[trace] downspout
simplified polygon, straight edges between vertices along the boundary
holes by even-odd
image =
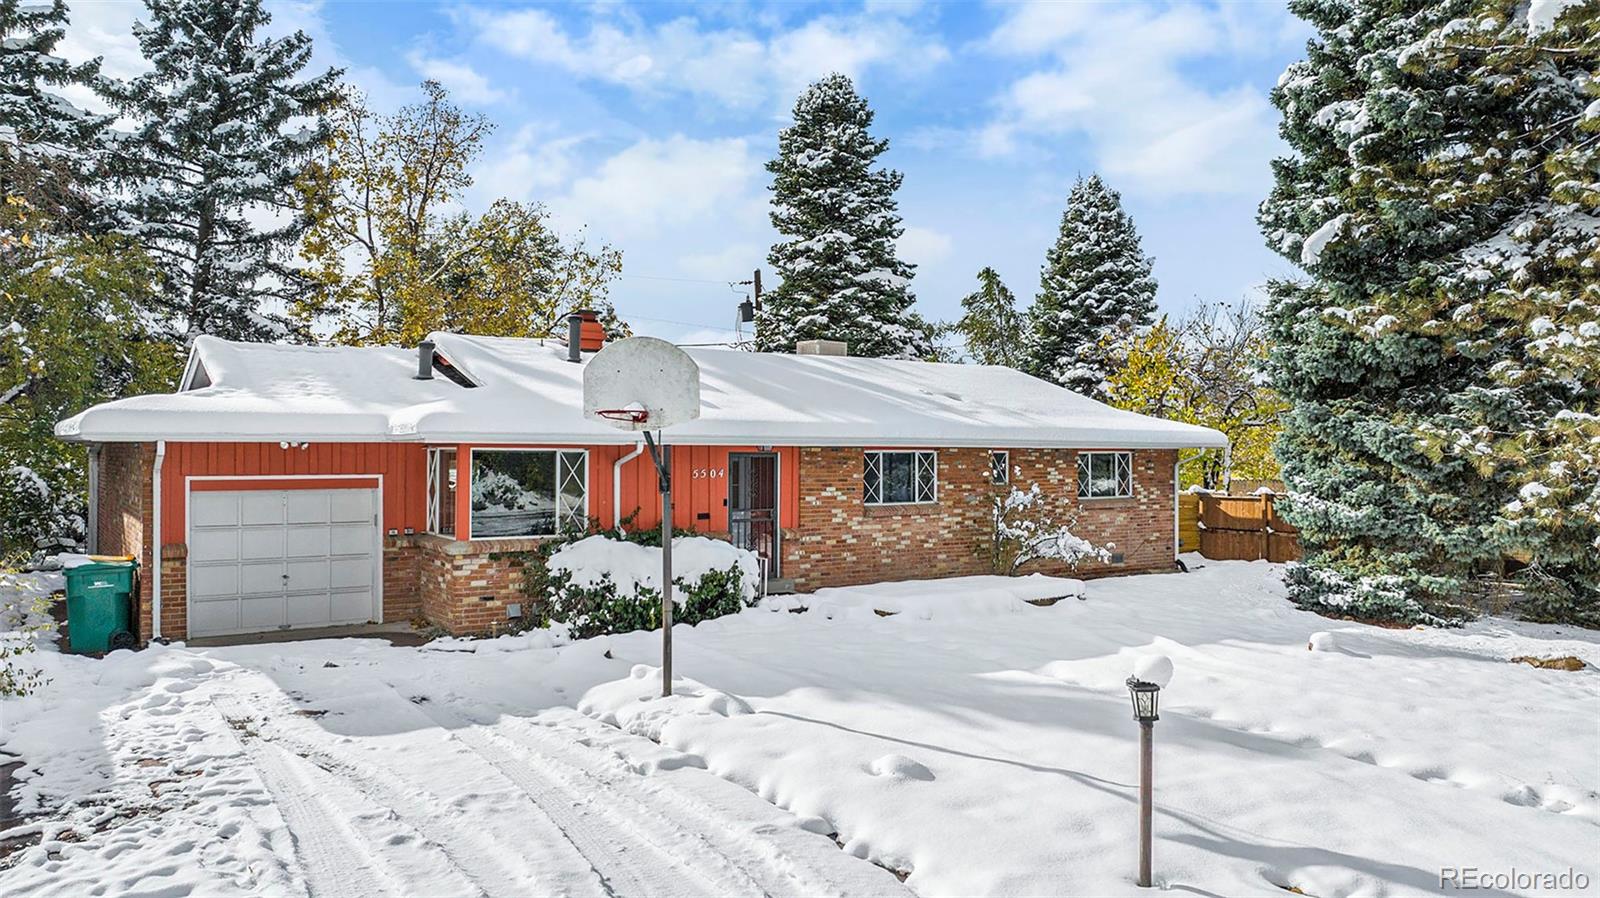
[[[98,554],[99,548],[98,530],[99,516],[99,492],[102,443],[91,443],[88,450],[88,483],[86,537],[85,541],[87,552],[91,554]]]
[[[644,443],[639,443],[632,452],[621,457],[614,463],[613,470],[613,529],[620,529],[620,523],[623,517],[620,510],[621,494],[621,470],[623,465],[640,456],[645,450]]]
[[[166,440],[157,440],[152,476],[152,496],[151,572],[152,594],[151,606],[152,610],[151,642],[161,641],[161,592],[162,588],[161,573],[162,565],[161,561],[162,471],[166,450]]]

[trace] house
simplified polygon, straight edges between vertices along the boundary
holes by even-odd
[[[554,341],[434,333],[418,349],[247,344],[197,338],[177,393],[126,398],[96,406],[58,424],[58,437],[90,444],[91,550],[141,557],[140,637],[170,639],[425,618],[457,634],[488,630],[521,612],[520,554],[567,526],[660,523],[653,469],[636,437],[581,416],[581,359],[605,339],[590,319],[576,348]],[[825,586],[983,572],[990,495],[1014,477],[1074,506],[1080,535],[1116,547],[1110,563],[1084,568],[1087,575],[1165,570],[1174,567],[1176,475],[1182,449],[1227,446],[1221,432],[1114,409],[1010,369],[819,354],[773,354],[690,348],[702,375],[702,417],[667,433],[674,452],[674,527],[722,536],[759,552],[772,576],[804,592]]]

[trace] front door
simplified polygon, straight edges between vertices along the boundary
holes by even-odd
[[[734,545],[756,552],[765,561],[767,577],[779,577],[779,533],[777,508],[778,456],[774,453],[730,453],[728,474],[730,538]]]

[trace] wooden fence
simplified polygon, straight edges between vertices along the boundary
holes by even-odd
[[[1179,529],[1180,551],[1197,551],[1206,558],[1217,560],[1266,560],[1277,562],[1299,560],[1301,556],[1298,532],[1277,514],[1272,494],[1246,495],[1227,495],[1211,493],[1186,493],[1179,496]]]

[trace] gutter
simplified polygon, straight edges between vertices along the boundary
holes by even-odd
[[[619,458],[613,465],[613,529],[620,529],[620,523],[622,519],[620,508],[621,486],[620,480],[622,465],[640,456],[645,450],[644,443],[638,443],[632,452]]]
[[[161,628],[162,595],[161,564],[162,472],[166,451],[166,440],[157,440],[152,477],[152,524],[151,543],[152,621],[150,641],[157,642],[162,639]]]

